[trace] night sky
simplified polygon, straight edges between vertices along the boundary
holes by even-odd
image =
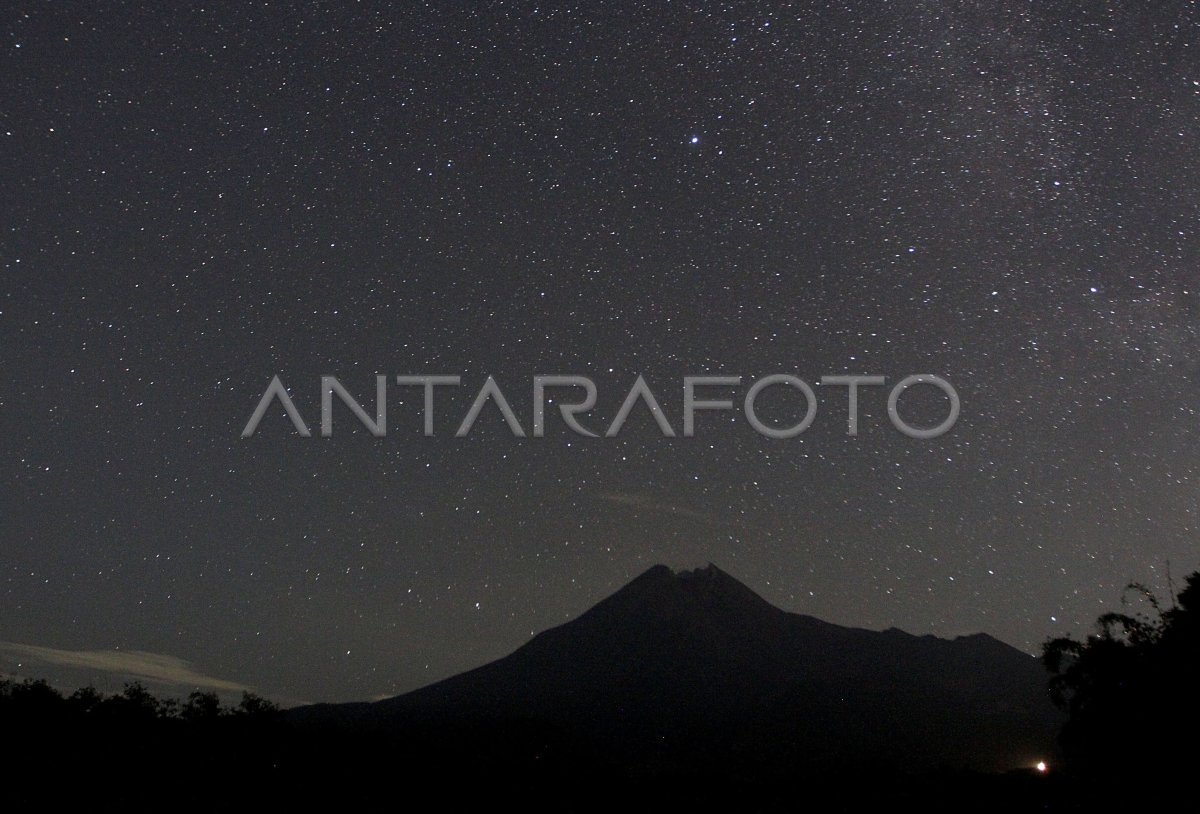
[[[702,3],[589,1],[585,3],[7,4],[0,19],[0,671],[118,689],[128,674],[232,691],[245,686],[286,702],[370,698],[405,691],[509,653],[536,632],[570,619],[654,563],[693,568],[711,560],[783,608],[850,625],[951,636],[983,630],[1033,654],[1047,636],[1083,632],[1136,579],[1167,595],[1167,561],[1176,580],[1200,566],[1200,347],[1200,11],[1193,2],[908,2]],[[638,374],[645,375],[680,437],[664,438],[641,406],[617,438],[579,438],[551,412],[545,438],[514,438],[491,404],[465,439],[453,434],[486,377],[493,374],[530,437],[534,374],[590,375],[601,396],[586,425],[602,434]],[[961,419],[947,435],[918,441],[891,428],[884,387],[863,389],[859,435],[846,435],[846,389],[816,386],[823,374],[943,375],[962,395]],[[376,375],[459,374],[462,387],[438,389],[435,436],[423,436],[421,389],[388,386],[388,435],[376,439],[339,403],[331,438],[319,434],[321,374],[334,375],[373,412]],[[749,382],[772,373],[795,373],[817,388],[818,417],[801,437],[775,441],[753,432],[739,409]],[[704,393],[734,399],[739,410],[698,414],[695,438],[681,437],[683,375],[741,375],[744,386]],[[250,439],[240,434],[273,375],[280,375],[314,434],[303,439],[276,405]],[[906,415],[944,416],[945,399],[925,387],[904,397]],[[797,400],[779,388],[761,406],[783,423],[796,420]]]

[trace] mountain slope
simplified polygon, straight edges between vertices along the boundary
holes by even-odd
[[[890,630],[879,632],[843,627],[778,609],[716,566],[678,573],[657,565],[571,622],[542,633],[505,658],[410,693],[370,705],[323,707],[318,717],[351,719],[396,731],[457,731],[467,738],[488,738],[515,724],[542,726],[561,742],[610,756],[619,752],[628,767],[713,761],[758,766],[846,766],[866,763],[915,768],[949,765],[996,770],[1027,764],[1049,752],[1058,720],[1045,692],[1046,676],[1036,659],[983,634],[947,640]]]

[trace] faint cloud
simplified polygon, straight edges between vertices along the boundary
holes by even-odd
[[[195,670],[190,662],[176,657],[136,650],[68,650],[9,642],[0,642],[0,657],[19,660],[26,673],[30,666],[44,665],[117,674],[128,678],[166,684],[233,692],[251,691],[249,686],[203,674]]]
[[[722,523],[722,519],[715,515],[666,502],[644,493],[614,492],[603,492],[596,495],[598,499],[619,505],[711,523]]]

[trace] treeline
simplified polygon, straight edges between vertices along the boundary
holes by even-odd
[[[710,761],[702,767],[659,762],[631,774],[619,760],[536,722],[520,721],[389,731],[308,723],[258,697],[246,694],[237,705],[223,705],[214,694],[197,692],[182,700],[158,699],[137,683],[109,697],[87,688],[64,696],[42,681],[0,682],[1,802],[6,810],[67,808],[94,811],[332,811],[470,810],[510,804],[528,812],[688,811],[692,812],[789,811],[812,806],[826,812],[885,810],[889,803],[910,804],[929,812],[960,812],[965,800],[976,814],[1022,810],[1064,810],[1044,805],[1049,789],[1037,778],[946,772],[905,778],[870,767],[821,781],[798,779],[804,767],[782,774],[766,770],[759,774]]]
[[[272,795],[279,795],[273,773],[285,762],[289,741],[287,724],[279,707],[249,692],[236,705],[225,705],[214,693],[194,692],[183,700],[158,698],[139,683],[128,684],[120,694],[107,695],[89,687],[64,695],[43,681],[0,681],[0,776],[6,778],[0,789],[0,804],[6,809],[68,807],[102,811],[213,810],[241,800],[253,805],[269,805]]]
[[[193,691],[186,699],[158,698],[139,682],[127,683],[120,694],[106,695],[89,686],[65,696],[44,680],[27,679],[19,682],[0,678],[0,720],[9,725],[17,725],[23,717],[44,723],[74,719],[125,724],[143,723],[151,721],[178,721],[188,723],[210,722],[232,716],[251,719],[256,723],[277,723],[283,715],[278,705],[254,693],[243,692],[239,704],[224,706],[216,692]]]

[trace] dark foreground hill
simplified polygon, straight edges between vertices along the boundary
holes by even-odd
[[[306,725],[375,732],[419,742],[459,763],[574,765],[622,777],[673,777],[826,778],[868,770],[892,776],[942,769],[1000,771],[1029,766],[1050,757],[1060,719],[1047,695],[1047,675],[1038,660],[984,634],[948,640],[890,630],[879,632],[848,628],[780,610],[715,566],[677,573],[662,565],[652,568],[573,621],[539,635],[507,657],[408,694],[371,704],[322,705],[293,710],[291,720]]]

